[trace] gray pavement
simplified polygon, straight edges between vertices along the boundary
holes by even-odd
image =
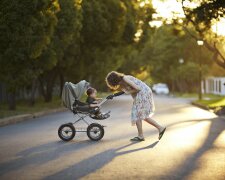
[[[0,179],[12,180],[59,179],[132,179],[195,179],[225,179],[225,120],[216,116],[209,112],[190,105],[188,101],[184,99],[161,96],[155,97],[156,106],[157,110],[154,119],[167,126],[167,130],[161,140],[157,142],[158,133],[155,128],[144,122],[143,125],[146,141],[138,143],[132,143],[128,140],[136,135],[136,127],[131,126],[130,120],[130,110],[132,103],[132,99],[127,96],[123,96],[107,103],[104,107],[105,110],[112,110],[111,117],[101,123],[106,126],[104,138],[98,142],[93,142],[89,140],[85,133],[77,133],[74,140],[66,143],[58,139],[57,132],[58,127],[63,123],[73,121],[73,114],[69,112],[56,113],[17,124],[0,127]],[[79,125],[84,127],[84,123]]]

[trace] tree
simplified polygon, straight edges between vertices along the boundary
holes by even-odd
[[[152,77],[155,82],[163,82],[168,84],[173,91],[194,91],[193,87],[196,83],[196,79],[198,79],[198,75],[199,61],[200,58],[204,59],[204,76],[207,72],[207,66],[212,65],[211,58],[212,54],[204,48],[204,54],[199,58],[199,50],[197,45],[194,40],[190,40],[189,36],[185,35],[174,35],[173,25],[164,25],[154,31],[152,30],[148,32],[150,33],[149,38],[144,45],[144,48],[137,54],[136,61],[140,64],[136,67],[143,67],[148,68]],[[178,62],[182,58],[185,62]]]
[[[6,84],[9,94],[9,109],[16,109],[15,96],[16,92],[19,88],[23,87],[31,82],[40,72],[40,69],[36,67],[39,64],[38,59],[49,44],[56,24],[56,19],[54,14],[55,8],[55,1],[49,0],[25,0],[21,1],[17,0],[12,1],[2,0],[0,4],[0,67],[1,65],[0,80]]]
[[[72,44],[79,43],[80,32],[81,26],[81,6],[79,0],[58,0],[59,10],[56,15],[58,21],[51,44],[49,46],[40,58],[42,60],[50,62],[49,66],[43,66],[44,71],[39,77],[40,86],[41,92],[46,102],[51,101],[52,97],[53,89],[57,77],[60,77],[61,81],[61,87],[63,86],[64,80],[64,73],[66,69],[71,63],[71,61],[76,61],[76,59],[71,59],[71,57],[66,53]],[[74,48],[73,51],[77,51]]]
[[[191,8],[185,5],[187,2],[186,0],[182,0],[182,4],[183,10],[185,15],[186,23],[183,27],[186,32],[192,36],[195,40],[202,39],[204,40],[204,44],[206,48],[214,54],[213,58],[212,59],[220,66],[224,68],[225,68],[225,53],[223,47],[224,41],[225,43],[225,39],[224,37],[220,37],[216,34],[212,35],[213,34],[211,28],[213,24],[214,23],[218,22],[222,18],[224,18],[225,14],[225,4],[223,0],[202,0],[199,4],[199,5],[194,8]],[[197,34],[192,33],[187,27],[190,23],[194,28],[197,33]],[[187,1],[191,3],[191,0]]]
[[[104,79],[108,71],[113,69],[117,69],[121,63],[122,59],[121,57],[123,53],[122,50],[125,45],[125,41],[124,34],[127,21],[127,15],[128,9],[122,1],[114,0],[110,0],[106,1],[102,0],[97,0],[91,1],[86,0],[82,1],[83,23],[83,27],[81,33],[82,38],[81,47],[81,52],[80,61],[86,66],[83,66],[85,73],[82,77],[88,80],[94,85],[101,86],[98,88],[104,88]],[[125,40],[129,41],[127,36]]]
[[[120,70],[125,72],[129,72],[137,68],[135,64],[135,60],[133,58],[133,65],[131,65],[130,58],[141,48],[140,44],[144,43],[145,33],[149,28],[148,21],[152,18],[153,9],[151,4],[146,5],[145,7],[141,7],[138,1],[121,0],[123,1],[115,0],[110,0],[106,1],[102,0],[89,1],[86,0],[82,1],[83,15],[83,27],[81,33],[82,39],[83,39],[81,47],[81,60],[86,65],[85,69],[86,75],[82,76],[93,83],[93,85],[98,85],[101,89],[105,88],[104,79],[107,73],[112,70]],[[139,30],[141,33],[138,40],[135,39],[135,36]]]

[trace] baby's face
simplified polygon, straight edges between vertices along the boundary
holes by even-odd
[[[97,96],[97,91],[94,91],[91,95],[91,97],[96,98]]]

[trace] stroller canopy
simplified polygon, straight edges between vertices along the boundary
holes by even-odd
[[[64,85],[62,93],[62,101],[64,106],[68,108],[72,111],[73,109],[73,104],[75,101],[76,100],[80,100],[81,97],[85,92],[88,88],[90,84],[87,81],[83,80],[76,84],[74,84],[70,82],[66,82]]]

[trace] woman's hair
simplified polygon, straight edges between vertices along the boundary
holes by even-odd
[[[95,92],[96,90],[97,89],[91,87],[89,88],[88,88],[86,92],[87,96],[89,96]]]
[[[106,83],[109,88],[113,89],[117,89],[121,80],[123,79],[124,75],[124,74],[114,71],[111,72],[107,74],[109,75],[107,75],[105,81],[106,79]]]

